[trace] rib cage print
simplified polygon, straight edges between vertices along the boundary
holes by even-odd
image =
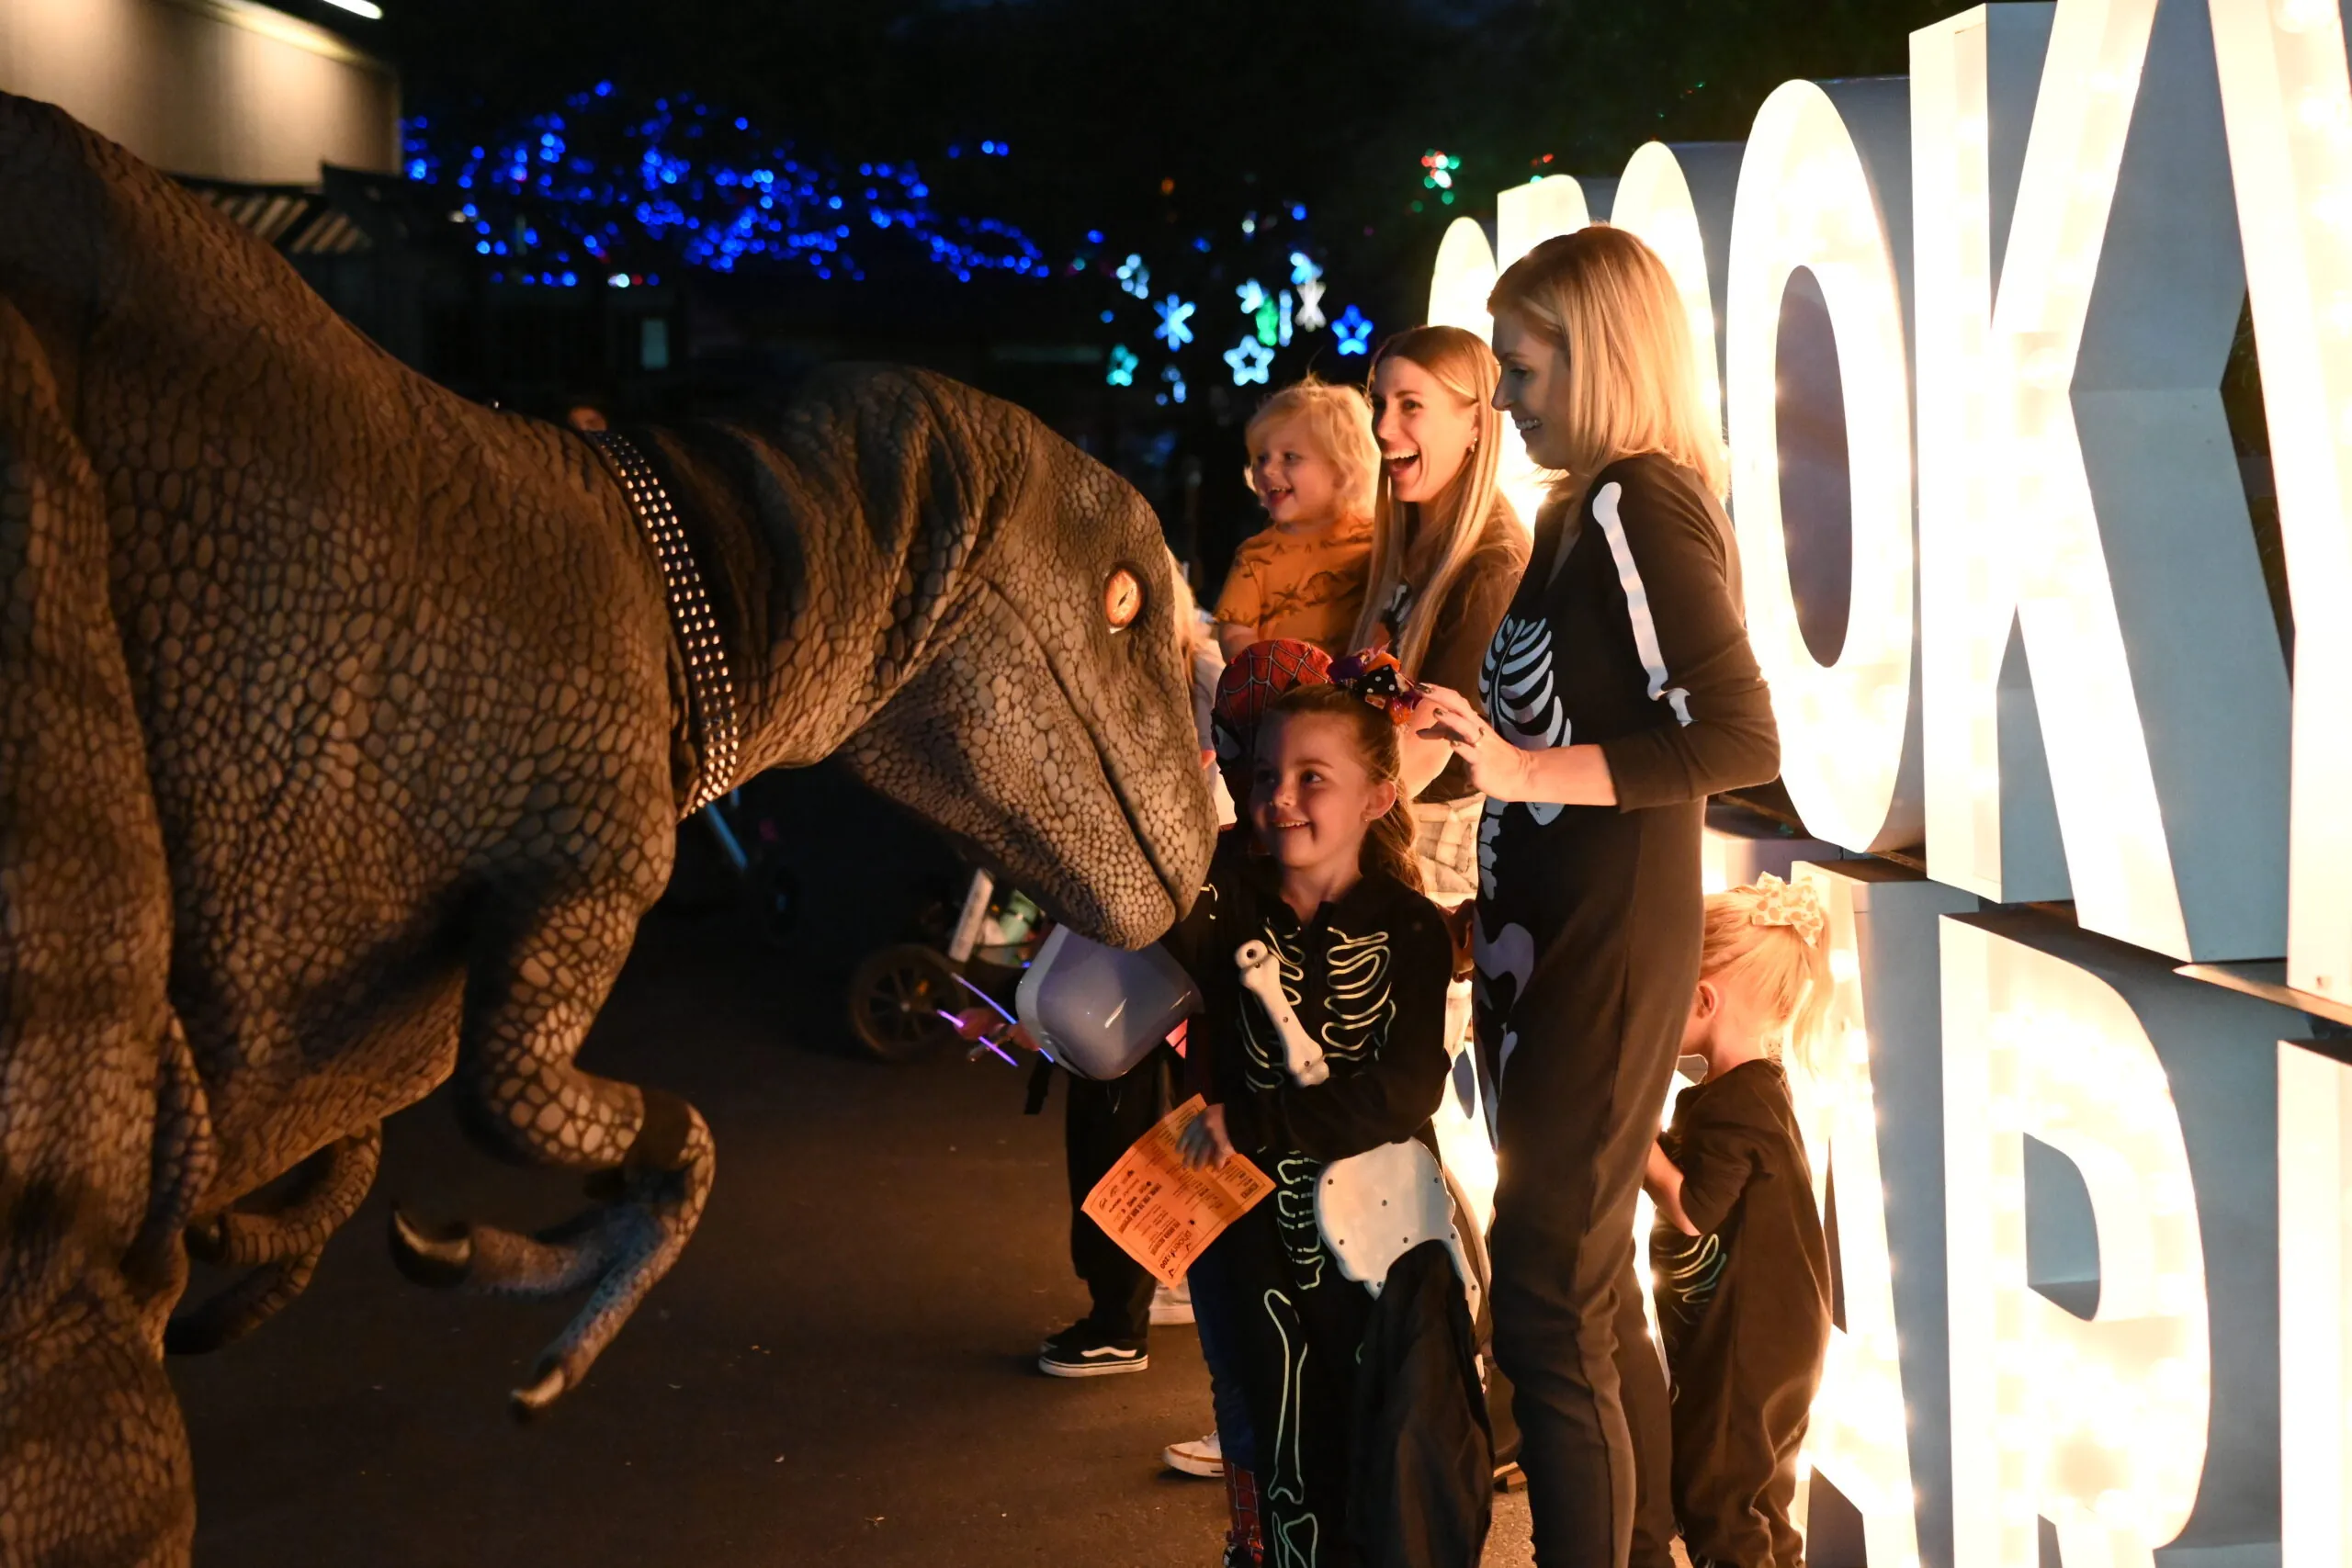
[[[1328,1057],[1351,1063],[1377,1056],[1392,1010],[1389,983],[1389,933],[1384,931],[1352,938],[1335,931],[1328,958],[1329,978],[1328,1012],[1317,1032]]]
[[[1540,750],[1567,744],[1571,727],[1555,683],[1552,627],[1543,619],[1509,615],[1500,625],[1481,666],[1481,696],[1490,722],[1503,738],[1522,750]],[[1489,797],[1485,806],[1478,838],[1478,859],[1483,895],[1495,896],[1496,843],[1505,814],[1512,804],[1521,804],[1539,825],[1548,825],[1562,808],[1548,803],[1506,803]]]
[[[1489,646],[1481,671],[1481,694],[1496,729],[1514,745],[1525,750],[1538,750],[1565,744],[1569,727],[1553,679],[1553,636],[1546,621],[1512,615],[1505,618]]]
[[[1325,980],[1310,1003],[1306,983],[1307,931],[1283,931],[1270,919],[1260,933],[1276,958],[1283,998],[1334,1065],[1355,1065],[1378,1060],[1396,1012],[1391,984],[1391,936],[1385,929],[1354,936],[1333,927],[1327,929],[1321,972]],[[1273,1162],[1274,1213],[1283,1249],[1300,1288],[1312,1290],[1321,1282],[1328,1256],[1316,1217],[1315,1198],[1324,1162],[1287,1153]],[[1288,1056],[1278,1031],[1258,998],[1245,991],[1239,997],[1241,1035],[1245,1045],[1245,1081],[1254,1092],[1276,1089],[1288,1080]]]

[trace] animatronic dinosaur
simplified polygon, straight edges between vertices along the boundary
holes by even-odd
[[[575,1384],[692,1232],[713,1177],[709,1132],[682,1100],[579,1071],[572,1059],[668,870],[681,810],[756,771],[843,753],[865,780],[958,838],[1078,930],[1131,947],[1157,937],[1198,886],[1213,831],[1175,634],[1172,562],[1141,499],[1025,413],[929,374],[838,372],[774,421],[651,431],[610,446],[467,402],[405,370],[333,315],[271,251],[54,108],[0,96],[0,1563],[173,1563],[187,1556],[194,1514],[186,1438],[159,1359],[191,1246],[252,1270],[224,1295],[172,1323],[174,1348],[219,1343],[290,1300],[372,1179],[381,1119],[454,1077],[472,1129],[506,1156],[588,1171],[604,1205],[548,1236],[399,1224],[394,1247],[413,1275],[506,1294],[591,1293],[516,1400],[536,1408]]]

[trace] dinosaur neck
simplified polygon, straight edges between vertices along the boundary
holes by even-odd
[[[880,701],[870,636],[858,635],[886,614],[894,570],[880,570],[880,563],[837,558],[844,544],[812,537],[834,531],[805,528],[803,511],[774,451],[723,425],[694,424],[631,434],[670,491],[708,596],[732,680],[741,748],[736,784],[766,768],[808,765],[824,758],[868,718]]]

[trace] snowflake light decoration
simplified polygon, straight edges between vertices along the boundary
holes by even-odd
[[[1197,309],[1194,303],[1183,300],[1172,293],[1154,307],[1160,319],[1160,324],[1154,332],[1154,335],[1162,338],[1172,352],[1193,340],[1194,333],[1187,323]]]
[[[1294,284],[1302,288],[1320,278],[1323,275],[1322,269],[1303,252],[1295,250],[1288,255],[1292,265],[1291,280]]]
[[[1139,299],[1148,299],[1149,292],[1149,272],[1139,254],[1130,254],[1115,271],[1123,291]]]
[[[1270,298],[1261,300],[1255,313],[1254,325],[1258,342],[1268,347],[1276,346],[1280,337],[1280,311],[1276,301]]]
[[[1337,352],[1342,355],[1365,355],[1369,354],[1369,340],[1374,329],[1374,321],[1363,316],[1357,305],[1350,304],[1340,315],[1329,323],[1338,339]]]
[[[1225,352],[1222,356],[1232,369],[1233,381],[1236,386],[1256,383],[1268,384],[1270,368],[1274,356],[1272,348],[1261,343],[1253,335],[1244,337],[1235,347]]]
[[[1162,368],[1161,378],[1167,388],[1161,398],[1177,404],[1184,404],[1188,396],[1188,387],[1179,368],[1172,364]]]
[[[1106,372],[1106,384],[1115,387],[1131,387],[1139,360],[1137,355],[1123,344],[1116,344],[1111,349]]]
[[[1281,290],[1278,299],[1278,332],[1277,342],[1279,346],[1288,346],[1293,340],[1295,319],[1295,300],[1291,290]]]
[[[1299,305],[1295,318],[1299,330],[1312,333],[1328,324],[1319,308],[1319,301],[1325,290],[1325,284],[1317,278],[1310,278],[1298,285]]]
[[[1241,313],[1254,318],[1266,299],[1263,286],[1256,278],[1251,278],[1237,288],[1236,292]]]

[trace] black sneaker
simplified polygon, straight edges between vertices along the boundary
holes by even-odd
[[[1088,1320],[1082,1320],[1043,1342],[1037,1363],[1041,1371],[1051,1376],[1069,1378],[1091,1377],[1146,1371],[1149,1362],[1145,1342],[1142,1338],[1117,1338],[1105,1336]]]

